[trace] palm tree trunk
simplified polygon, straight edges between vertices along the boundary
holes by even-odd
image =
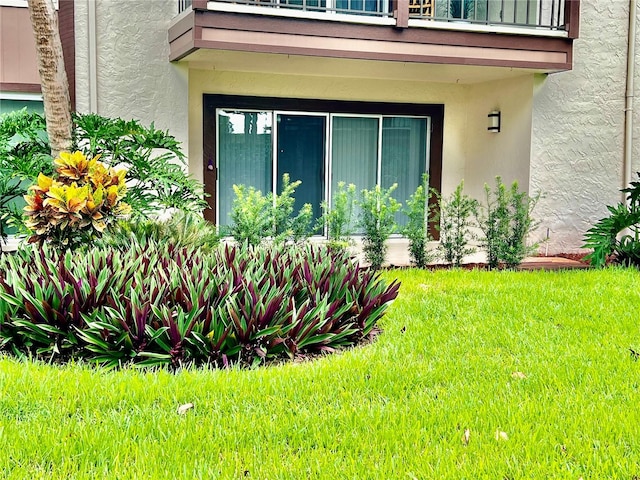
[[[71,111],[68,82],[64,65],[62,46],[58,28],[58,21],[53,0],[28,0],[28,5],[32,27],[35,36],[38,60],[38,65],[44,104],[46,123],[52,154],[55,158],[61,151],[71,149]]]

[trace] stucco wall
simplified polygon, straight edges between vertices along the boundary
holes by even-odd
[[[169,63],[168,28],[177,11],[177,2],[173,0],[129,0],[125,2],[114,0],[77,0],[75,6],[76,42],[76,73],[77,111],[89,113],[92,109],[91,95],[96,93],[91,91],[90,66],[92,60],[96,61],[97,75],[97,109],[94,113],[106,116],[140,120],[145,126],[155,122],[156,128],[167,130],[183,143],[183,150],[188,154],[188,70],[185,65]],[[89,18],[90,10],[88,2],[94,2],[96,14],[95,55],[91,52],[89,38]]]
[[[477,85],[462,85],[411,81],[393,82],[386,80],[355,78],[338,78],[216,71],[210,70],[191,70],[189,75],[190,83],[189,112],[190,136],[189,141],[190,169],[195,176],[202,179],[202,95],[208,93],[264,96],[393,102],[441,103],[445,104],[442,189],[444,194],[452,192],[463,177],[469,191],[481,192],[484,182],[492,180],[491,170],[503,175],[508,179],[518,179],[526,186],[528,182],[529,142],[531,127],[531,104],[532,76],[498,81]],[[504,108],[504,114],[510,120],[508,134],[487,134],[487,114],[496,105]]]
[[[484,199],[484,184],[494,185],[496,176],[501,176],[504,183],[509,184],[516,180],[524,191],[529,189],[529,169],[531,138],[533,75],[513,79],[472,84],[468,87],[469,99],[467,104],[468,124],[468,132],[466,136],[466,148],[465,189],[473,198]],[[487,131],[488,121],[487,114],[495,109],[501,112],[501,130],[498,134]]]
[[[537,238],[543,238],[549,229],[550,237],[547,247],[550,252],[577,251],[582,244],[583,235],[596,221],[607,214],[606,205],[619,202],[622,183],[627,36],[628,26],[628,2],[617,0],[582,0],[580,38],[574,42],[574,66],[572,71],[536,78],[533,113],[532,155],[530,177],[531,189],[545,193],[534,214],[542,221]],[[636,142],[635,169],[639,169],[637,140]],[[640,131],[636,122],[635,137],[639,138]]]

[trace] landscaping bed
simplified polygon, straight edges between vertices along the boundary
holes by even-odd
[[[247,370],[184,369],[179,371],[126,369],[107,371],[73,363],[63,367],[12,359],[0,359],[0,446],[4,459],[0,464],[0,477],[20,479],[159,478],[379,479],[542,478],[633,478],[639,474],[640,444],[637,439],[640,364],[631,351],[640,351],[636,310],[640,300],[640,275],[636,270],[612,269],[553,272],[421,271],[409,269],[383,272],[387,281],[398,279],[402,284],[399,296],[380,323],[383,333],[370,345],[314,361]]]

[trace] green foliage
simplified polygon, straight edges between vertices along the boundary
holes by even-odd
[[[29,193],[25,198],[27,204],[24,208],[25,224],[32,232],[29,242],[42,244],[46,242],[63,249],[73,249],[98,237],[119,218],[123,218],[129,215],[131,208],[121,200],[126,193],[125,170],[107,169],[97,158],[87,159],[80,151],[72,153],[63,152],[53,161],[57,167],[55,176],[51,177],[40,174],[37,183],[29,187]]]
[[[144,127],[136,120],[111,119],[92,114],[75,114],[73,118],[74,122],[74,144],[77,149],[90,156],[101,155],[101,160],[110,166],[121,166],[128,169],[127,178],[128,191],[124,201],[132,207],[134,216],[148,217],[156,214],[163,209],[175,209],[197,212],[206,207],[202,185],[185,173],[187,166],[185,157],[180,148],[179,142],[167,132],[156,129],[152,123],[150,127]]]
[[[251,366],[271,359],[292,358],[304,352],[330,352],[368,338],[390,302],[398,295],[399,283],[388,284],[375,274],[352,263],[346,254],[313,247],[282,249],[275,248],[243,249],[226,246],[208,254],[199,250],[149,242],[144,245],[133,243],[128,250],[88,249],[82,254],[62,253],[46,248],[27,250],[0,259],[0,349],[19,355],[47,356],[52,359],[84,358],[110,367],[131,363],[141,366],[198,364]]]
[[[288,173],[284,173],[282,180],[282,190],[280,194],[275,195],[274,207],[271,215],[273,219],[273,238],[276,243],[282,243],[290,240],[296,243],[307,239],[311,233],[311,223],[313,216],[313,212],[311,204],[304,204],[298,213],[294,217],[295,189],[303,183],[299,180],[290,183],[290,178]]]
[[[626,202],[613,206],[606,206],[611,215],[600,220],[586,233],[583,248],[594,249],[586,258],[593,266],[602,267],[609,258],[618,263],[628,266],[640,266],[640,182],[631,182],[630,187],[621,190],[626,196]]]
[[[91,159],[100,155],[100,160],[109,167],[127,169],[127,194],[124,201],[132,207],[134,216],[143,218],[153,216],[163,209],[175,209],[198,212],[207,207],[201,184],[186,174],[186,159],[174,137],[163,131],[155,129],[153,124],[148,128],[133,120],[111,119],[92,114],[74,114],[73,148]],[[19,200],[40,172],[50,177],[54,170],[43,115],[24,110],[4,115],[0,120],[0,218],[13,218],[13,222],[20,227],[22,223],[19,212],[21,207]],[[7,226],[0,220],[0,229]]]
[[[327,228],[328,244],[333,248],[345,249],[351,242],[351,236],[353,232],[353,220],[354,204],[356,200],[356,186],[353,184],[346,185],[345,182],[340,181],[333,195],[331,207],[327,202],[322,202],[322,206],[323,214],[319,221],[318,228]]]
[[[231,212],[232,223],[229,233],[235,239],[237,243],[241,245],[245,243],[252,246],[259,246],[263,239],[271,235],[273,227],[273,223],[271,215],[273,208],[273,203],[270,196],[264,196],[261,191],[254,188],[243,185],[232,185],[235,195]]]
[[[231,213],[232,223],[230,230],[230,234],[238,244],[259,245],[266,239],[271,239],[272,243],[281,244],[291,241],[297,243],[307,239],[313,233],[310,226],[313,216],[312,206],[308,204],[303,205],[299,212],[294,216],[295,191],[302,181],[290,182],[289,175],[285,173],[283,177],[281,194],[273,196],[272,192],[264,196],[260,190],[242,185],[233,185],[235,196]]]
[[[494,191],[485,183],[485,204],[481,205],[478,215],[479,226],[484,235],[482,246],[486,249],[489,268],[496,268],[501,264],[505,264],[509,269],[519,265],[525,257],[536,249],[538,245],[527,245],[528,234],[536,227],[531,215],[539,197],[530,198],[526,192],[520,192],[517,181],[512,183],[509,191],[502,181],[501,177],[497,176]]]
[[[54,169],[50,152],[44,119],[40,114],[30,113],[24,110],[4,114],[0,118],[0,240],[5,238],[7,233],[17,231],[21,232],[25,231],[22,219],[23,196],[27,193],[27,189],[41,171],[46,175],[51,175]]]
[[[172,245],[179,248],[197,248],[209,252],[215,249],[220,244],[220,236],[217,231],[215,225],[205,220],[201,215],[192,212],[178,211],[166,220],[140,219],[135,221],[127,220],[121,220],[98,241],[94,243],[100,247],[110,247],[122,250],[130,248],[133,243],[144,246],[150,243],[167,246]]]
[[[429,175],[425,173],[422,178],[422,182],[408,200],[407,205],[404,211],[408,218],[408,222],[406,226],[403,230],[403,234],[409,239],[409,250],[410,256],[414,264],[419,268],[424,268],[434,260],[435,256],[433,252],[429,250],[428,245],[433,239],[429,232],[429,224],[432,214],[432,209],[430,201],[434,192],[429,187]]]
[[[473,225],[472,218],[476,214],[478,202],[467,195],[463,193],[464,183],[462,180],[450,197],[446,198],[440,197],[440,244],[438,247],[445,261],[457,267],[460,266],[465,256],[475,252],[475,248],[469,246],[469,244],[475,237],[471,229]]]
[[[365,189],[361,191],[361,197],[359,202],[360,210],[359,226],[363,228],[363,250],[366,259],[374,270],[378,270],[385,260],[387,248],[385,242],[395,230],[396,226],[394,215],[402,206],[391,196],[398,184],[394,184],[388,189],[384,189],[377,185],[371,190]]]

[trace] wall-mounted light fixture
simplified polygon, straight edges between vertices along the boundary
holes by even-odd
[[[487,130],[493,133],[497,133],[501,131],[501,112],[497,110],[489,112],[488,116],[488,126]]]

